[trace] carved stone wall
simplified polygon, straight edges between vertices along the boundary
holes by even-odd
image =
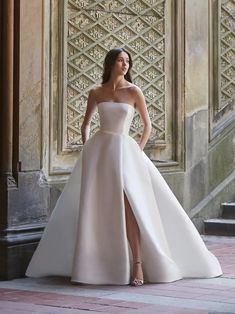
[[[64,110],[66,117],[64,128],[67,135],[63,144],[63,148],[67,149],[82,144],[81,138],[80,127],[85,110],[87,97],[89,90],[101,80],[103,61],[106,54],[109,50],[115,47],[125,47],[133,56],[134,67],[133,68],[133,77],[134,81],[143,91],[145,96],[152,122],[153,128],[149,143],[155,145],[159,143],[165,143],[166,139],[166,124],[165,81],[166,77],[165,68],[165,50],[166,46],[165,41],[165,18],[165,0],[152,1],[148,0],[126,1],[86,1],[70,0],[66,3],[68,12],[64,23],[67,23],[67,63],[64,64],[67,70],[67,102],[64,103]],[[135,115],[131,130],[131,135],[136,138],[140,137],[143,128],[138,114]],[[97,116],[93,121],[91,129],[95,132],[99,123]]]
[[[227,0],[225,1],[221,1],[219,9],[220,17],[220,53],[220,102],[217,104],[219,111],[225,107],[230,105],[235,102],[235,67],[234,63],[235,59],[235,0]]]
[[[49,133],[49,174],[55,176],[69,173],[82,147],[80,128],[85,112],[87,98],[90,89],[101,81],[103,62],[106,53],[114,47],[125,47],[132,55],[134,64],[132,73],[133,81],[143,90],[151,119],[153,127],[152,133],[147,146],[146,151],[153,160],[164,161],[164,165],[175,167],[182,166],[182,154],[179,146],[183,144],[182,122],[183,104],[180,94],[183,76],[176,77],[181,70],[181,60],[178,56],[178,49],[182,49],[180,40],[175,40],[176,33],[181,31],[183,10],[182,1],[166,0],[128,0],[104,1],[56,0],[51,2],[49,7],[51,35],[50,60],[51,87]],[[141,135],[143,128],[139,115],[136,111],[131,128],[131,136],[138,140]],[[92,120],[91,135],[99,128],[98,112]]]
[[[212,0],[210,3],[210,55],[211,61],[210,66],[211,78],[210,91],[211,139],[215,137],[224,129],[230,125],[235,118],[235,67],[234,63],[235,57],[235,0]]]

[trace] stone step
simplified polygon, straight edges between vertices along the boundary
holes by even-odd
[[[222,203],[221,205],[223,210],[222,215],[223,218],[230,219],[235,219],[235,203]]]
[[[213,219],[209,219],[204,221],[205,230],[205,234],[212,235],[234,236],[235,236],[235,219],[227,219],[219,218],[215,218]]]

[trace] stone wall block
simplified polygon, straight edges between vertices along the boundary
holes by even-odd
[[[233,170],[235,169],[234,164],[234,157],[235,155],[233,149],[234,142],[235,136],[235,130],[225,137],[218,143],[212,147],[208,153],[209,176],[209,187],[210,191],[213,189],[230,175]],[[234,197],[235,195],[235,190],[234,192]]]
[[[201,159],[207,155],[208,151],[208,114],[207,110],[201,110],[191,116],[186,117],[185,129],[186,137],[186,168],[187,170],[191,168],[200,163]]]
[[[18,188],[9,191],[9,203],[8,222],[10,226],[20,225],[24,224],[39,223],[47,221],[49,214],[48,210],[50,197],[49,194],[49,188],[46,182],[41,178],[44,178],[42,171],[35,171],[33,172],[20,172],[18,180]]]

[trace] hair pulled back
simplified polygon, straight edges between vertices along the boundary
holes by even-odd
[[[115,49],[111,49],[106,55],[104,62],[104,66],[102,78],[102,84],[108,82],[111,76],[112,69],[118,57],[118,56],[121,52],[125,52],[128,55],[129,59],[129,68],[127,72],[124,77],[126,80],[132,83],[132,81],[130,71],[132,67],[132,59],[130,53],[128,52],[123,48],[113,48]]]

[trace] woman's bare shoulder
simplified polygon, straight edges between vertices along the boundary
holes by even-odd
[[[99,93],[103,86],[103,85],[100,84],[100,85],[93,86],[90,91],[90,93],[94,94]]]
[[[101,85],[97,85],[93,87],[92,87],[89,92],[89,98],[95,100],[96,100],[96,99],[100,94],[101,93],[102,93],[103,86]]]
[[[138,86],[132,83],[131,83],[130,87],[129,87],[131,92],[133,95],[134,96],[138,96],[143,95],[142,91],[141,90]]]

